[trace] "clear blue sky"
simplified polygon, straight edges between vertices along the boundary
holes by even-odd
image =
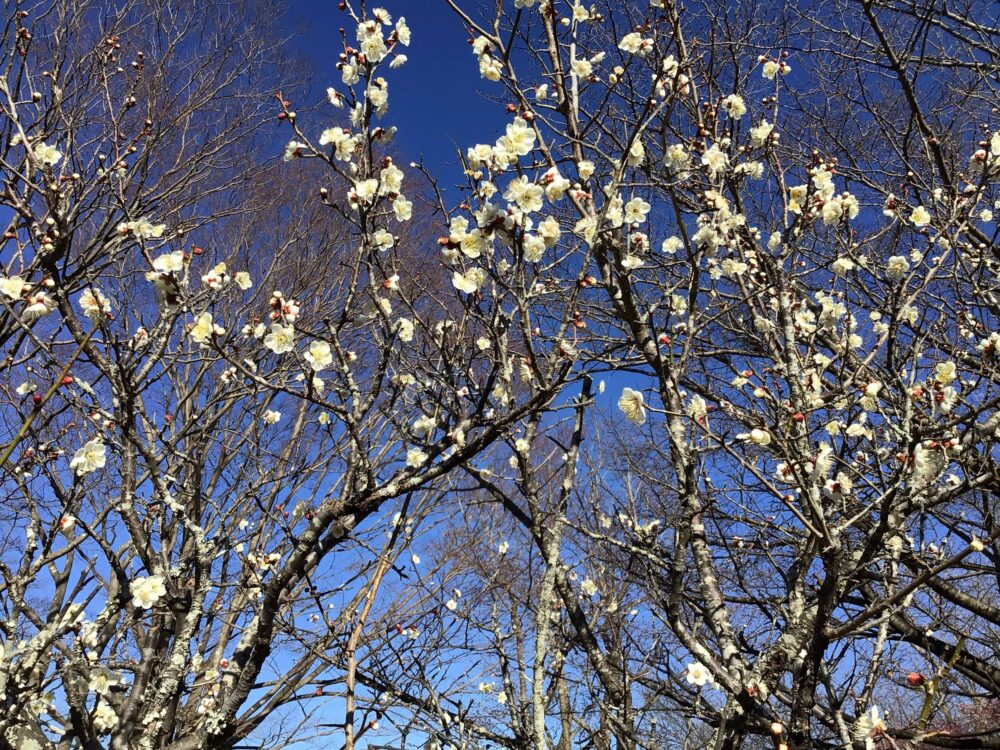
[[[394,19],[404,15],[412,31],[412,45],[404,51],[409,60],[402,68],[384,71],[390,92],[390,108],[384,124],[398,127],[397,143],[404,157],[411,161],[423,156],[432,173],[455,176],[456,146],[463,150],[477,142],[492,142],[501,134],[506,115],[502,106],[486,100],[480,92],[500,93],[498,85],[481,79],[462,21],[443,0],[377,0],[369,6],[386,8]],[[295,49],[310,60],[313,72],[312,96],[320,98],[328,85],[340,84],[340,76],[335,67],[343,47],[339,28],[346,28],[349,43],[356,45],[354,29],[347,14],[338,10],[336,0],[293,0],[283,26]],[[476,2],[469,2],[469,10],[475,10]]]

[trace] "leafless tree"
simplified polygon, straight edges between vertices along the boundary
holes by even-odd
[[[295,82],[275,84],[284,50],[267,28],[278,4],[42,0],[8,7],[0,91],[5,232],[0,322],[5,358],[2,514],[9,531],[0,550],[0,748],[224,748],[337,740],[347,749],[393,747],[636,750],[664,746],[791,749],[999,748],[997,546],[997,233],[1000,132],[995,104],[999,23],[989,5],[838,0],[818,8],[777,3],[515,0],[484,5],[444,0],[471,35],[471,50],[457,50],[510,115],[503,132],[469,133],[464,199],[457,205],[392,143],[391,68],[407,62],[408,24],[365,2],[344,2],[343,53],[325,100],[297,108]],[[272,154],[274,127],[285,136],[283,159]]]

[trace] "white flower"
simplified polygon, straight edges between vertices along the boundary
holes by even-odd
[[[857,263],[845,256],[840,256],[831,264],[831,269],[836,276],[845,276],[850,271],[856,268]]]
[[[938,363],[935,367],[935,381],[943,386],[948,386],[955,381],[957,377],[956,370],[956,365],[952,360],[946,362]]]
[[[34,156],[38,161],[47,166],[53,166],[59,162],[62,158],[62,154],[54,146],[50,146],[40,141],[32,149]]]
[[[516,204],[525,212],[530,213],[541,210],[543,203],[544,189],[540,185],[530,182],[526,176],[522,176],[509,183],[504,195],[505,200]]]
[[[245,271],[240,271],[235,274],[234,281],[239,288],[244,291],[249,290],[252,286],[252,281],[249,273]]]
[[[763,446],[770,444],[772,437],[770,433],[766,430],[755,428],[750,431],[748,437],[749,441],[756,445]]]
[[[349,131],[339,127],[334,127],[324,130],[321,134],[319,140],[320,145],[333,145],[333,156],[338,160],[347,162],[351,160],[357,143],[356,139],[351,135]]]
[[[201,277],[202,284],[210,289],[217,290],[223,288],[230,278],[227,272],[227,265],[224,261],[214,267],[206,274]]]
[[[628,420],[634,424],[638,425],[642,425],[646,419],[644,403],[644,398],[641,392],[626,387],[624,388],[618,402],[618,406]]]
[[[902,279],[909,270],[909,263],[906,257],[897,255],[889,258],[886,264],[886,275],[889,279],[896,280]]]
[[[204,312],[197,318],[195,323],[189,332],[190,339],[198,344],[206,344],[215,331],[216,326],[213,325],[213,317],[209,312]]]
[[[118,226],[118,231],[123,234],[132,234],[143,239],[161,238],[166,228],[166,224],[161,224],[153,225],[145,216],[137,220],[123,223]],[[175,251],[175,253],[181,253],[181,251]]]
[[[30,289],[30,285],[25,282],[21,276],[13,276],[8,278],[0,278],[0,292],[12,300],[19,300],[25,290]]]
[[[561,235],[561,229],[558,221],[554,216],[549,216],[540,222],[537,228],[538,234],[543,240],[545,247],[552,247],[556,245]]]
[[[330,344],[324,341],[314,340],[309,346],[303,356],[307,362],[314,371],[319,371],[331,365],[333,359]]]
[[[407,343],[413,340],[414,334],[414,325],[411,319],[401,318],[397,322],[397,330],[400,340]]]
[[[702,164],[707,167],[710,175],[713,179],[717,177],[720,172],[724,171],[728,164],[728,156],[715,145],[713,144],[701,157]]]
[[[401,190],[402,182],[404,178],[404,173],[394,164],[391,163],[380,171],[380,194],[398,194]]]
[[[89,441],[76,451],[70,465],[77,476],[81,476],[104,467],[106,463],[106,450],[105,446],[100,438],[96,438]]]
[[[104,667],[98,667],[91,673],[88,685],[89,690],[99,694],[107,694],[112,686],[118,684],[121,680],[120,675]]]
[[[184,253],[179,250],[167,254],[161,255],[153,260],[154,273],[146,275],[147,280],[153,281],[161,274],[179,273],[183,270],[185,262]]]
[[[56,306],[55,300],[49,297],[44,291],[29,294],[25,299],[26,305],[21,314],[22,319],[26,322],[31,322],[55,310]]]
[[[588,577],[581,583],[581,590],[584,595],[591,597],[597,593],[598,589],[596,583]]]
[[[84,289],[80,296],[80,307],[83,311],[83,314],[95,322],[107,315],[111,310],[111,303],[98,289]]]
[[[476,292],[486,282],[486,274],[481,268],[473,268],[464,274],[458,271],[454,272],[452,280],[453,286],[460,291],[469,294]]]
[[[683,242],[678,236],[672,236],[665,239],[661,245],[661,249],[664,253],[673,254],[679,249],[683,247]]]
[[[154,606],[160,598],[166,595],[166,589],[164,583],[163,577],[158,575],[148,577],[136,578],[130,584],[130,591],[132,595],[132,602],[134,606],[143,609],[148,609]]]
[[[352,203],[368,204],[374,199],[377,194],[378,188],[378,181],[374,179],[367,179],[356,183],[349,197]]]
[[[509,153],[518,156],[525,156],[533,149],[536,137],[534,131],[523,118],[518,117],[506,127],[506,134],[501,138],[499,143]]]
[[[544,185],[546,197],[553,202],[561,200],[572,184],[569,180],[561,175],[556,167],[552,167],[544,173],[540,179],[540,183]]]
[[[581,78],[587,78],[593,73],[593,66],[591,62],[585,59],[578,59],[573,60],[571,64],[571,69],[575,75]]]
[[[869,711],[859,716],[851,728],[851,736],[854,741],[866,741],[882,733],[888,728],[877,706],[872,706]]]
[[[773,60],[767,60],[762,67],[762,74],[765,79],[769,80],[773,80],[779,71],[780,66],[778,62]]]
[[[685,679],[690,684],[702,687],[713,682],[710,672],[699,662],[695,661],[687,665]]]
[[[283,354],[291,351],[294,345],[294,328],[290,325],[284,325],[277,323],[271,325],[270,332],[264,338],[264,346],[276,354]]]
[[[751,141],[753,146],[758,147],[762,146],[766,142],[773,132],[774,125],[763,119],[759,125],[755,126],[750,129]]]
[[[630,166],[634,167],[639,166],[645,161],[645,149],[642,141],[637,139],[632,144],[630,148],[625,162]]]
[[[118,723],[118,717],[113,708],[102,698],[98,702],[94,710],[93,719],[93,727],[99,733],[106,733],[111,731]]]
[[[396,35],[399,43],[405,46],[409,46],[411,39],[411,31],[408,26],[404,17],[401,16],[396,23]]]
[[[418,468],[425,464],[429,456],[422,450],[418,448],[410,448],[406,455],[406,465],[411,468]]]
[[[270,410],[266,410],[262,417],[262,421],[267,425],[273,425],[278,423],[282,416],[281,411]]]
[[[404,222],[409,221],[412,217],[412,202],[400,195],[395,198],[392,202],[392,206],[396,220],[399,222]]]
[[[624,219],[626,223],[633,224],[643,223],[651,209],[651,205],[640,197],[636,197],[628,201],[624,206]]]
[[[746,113],[747,109],[744,101],[742,97],[736,94],[731,94],[723,99],[721,105],[731,119],[740,119]]]
[[[917,227],[920,228],[926,226],[930,221],[931,217],[927,209],[922,206],[918,206],[911,211],[910,218],[911,222]]]
[[[632,32],[623,37],[618,46],[620,49],[631,54],[637,54],[644,57],[652,48],[653,44],[653,39],[644,38],[637,32]]]

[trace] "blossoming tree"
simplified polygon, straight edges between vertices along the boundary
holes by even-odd
[[[0,748],[233,748],[250,741],[277,747],[336,732],[346,749],[378,743],[525,748],[643,748],[682,742],[725,748],[1000,747],[988,704],[998,698],[997,493],[997,245],[992,215],[1000,172],[1000,129],[991,99],[1000,33],[972,0],[961,10],[862,0],[803,10],[728,2],[499,0],[488,11],[444,0],[470,34],[471,63],[503,102],[509,119],[498,132],[471,133],[464,158],[465,200],[451,202],[432,174],[398,156],[390,120],[391,69],[408,63],[408,22],[366,2],[344,2],[343,50],[321,107],[297,113],[289,96],[261,96],[275,72],[263,6],[215,4],[207,15],[180,3],[44,1],[11,15],[4,40],[2,202],[9,215],[0,283],[0,335],[6,347],[2,514],[10,532],[0,548]],[[269,160],[257,130],[276,121],[286,137],[282,158]]]

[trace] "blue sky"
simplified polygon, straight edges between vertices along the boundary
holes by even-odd
[[[431,173],[452,177],[457,163],[456,146],[463,150],[477,142],[492,142],[501,134],[505,116],[502,105],[487,100],[481,92],[499,93],[499,88],[480,78],[476,61],[467,42],[469,37],[460,18],[449,8],[445,0],[379,0],[371,5],[386,8],[395,19],[404,15],[412,31],[412,44],[405,52],[410,61],[404,67],[383,73],[390,87],[390,108],[385,124],[398,127],[397,144],[406,159],[414,160],[422,156]],[[327,86],[341,83],[336,66],[342,45],[339,29],[346,28],[349,43],[355,43],[354,32],[349,16],[338,10],[336,0],[294,0],[283,24],[295,50],[309,60],[313,74],[311,95],[320,101]],[[453,179],[445,181],[444,185],[455,183]]]

